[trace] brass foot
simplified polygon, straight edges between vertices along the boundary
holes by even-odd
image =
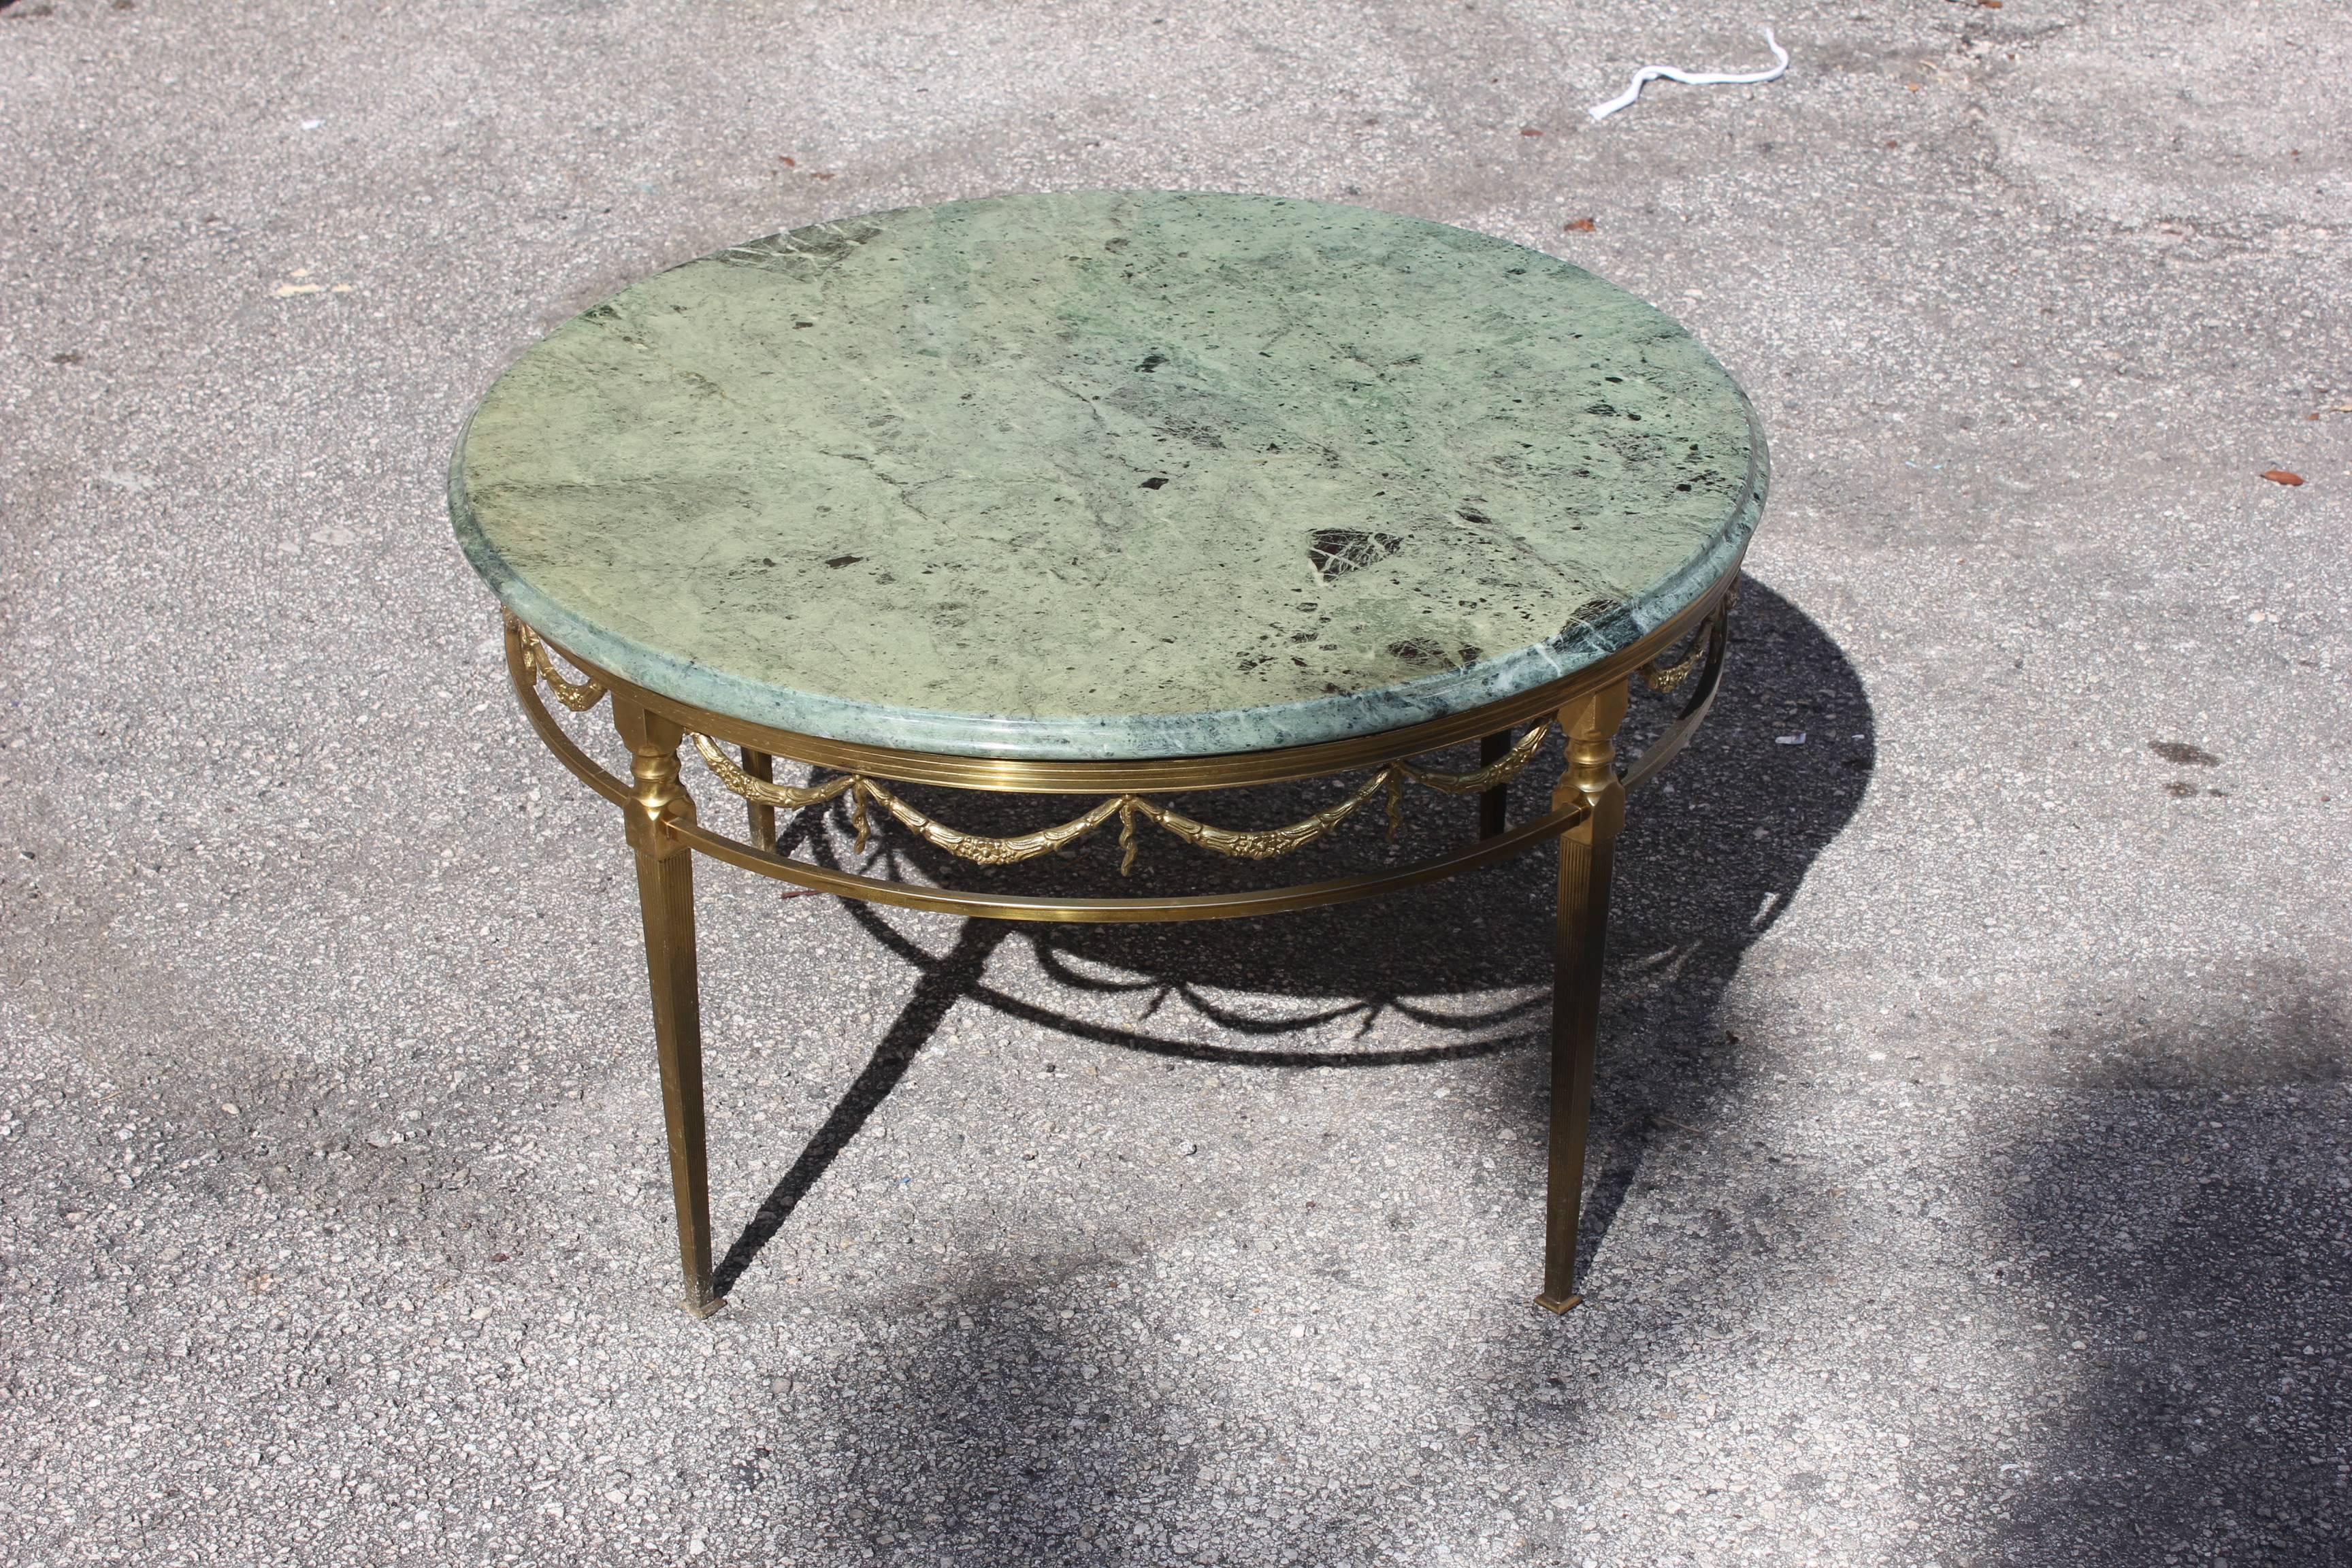
[[[1559,1298],[1538,1294],[1534,1300],[1537,1305],[1556,1315],[1563,1315],[1583,1302],[1581,1295],[1571,1294]]]
[[[721,1296],[714,1296],[699,1302],[691,1298],[684,1299],[679,1302],[681,1308],[694,1317],[706,1320],[713,1316],[727,1304],[728,1298]]]

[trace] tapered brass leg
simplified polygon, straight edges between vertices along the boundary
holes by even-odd
[[[1497,837],[1506,827],[1507,808],[1508,781],[1481,793],[1479,799],[1479,838]],[[1484,769],[1501,760],[1508,752],[1515,738],[1508,729],[1481,738],[1480,766]]]
[[[748,805],[750,841],[758,848],[772,853],[776,846],[776,814],[774,805],[751,802]],[[743,772],[751,778],[765,783],[773,783],[773,767],[771,754],[744,746],[741,750],[741,764]]]
[[[1560,839],[1544,1287],[1537,1304],[1560,1314],[1580,1303],[1574,1286],[1614,842],[1623,818],[1624,793],[1614,766],[1614,735],[1628,709],[1628,688],[1621,682],[1573,702],[1559,714],[1567,740],[1567,766],[1554,797],[1555,809],[1580,797],[1591,806],[1591,816]]]
[[[708,1185],[698,973],[692,890],[692,851],[670,827],[694,822],[694,803],[679,782],[677,752],[682,732],[678,724],[615,696],[614,722],[633,758],[634,791],[626,811],[627,837],[635,858],[685,1290],[682,1306],[698,1316],[707,1316],[721,1304],[712,1287],[712,1245]]]

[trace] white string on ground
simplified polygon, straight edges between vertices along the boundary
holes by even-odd
[[[1769,26],[1763,27],[1763,35],[1778,63],[1773,68],[1756,73],[1687,72],[1671,67],[1647,66],[1635,72],[1626,90],[1618,97],[1588,110],[1592,120],[1599,121],[1635,102],[1648,81],[1664,79],[1692,85],[1758,84],[1775,80],[1785,73],[1790,62],[1788,53],[1778,43]]]

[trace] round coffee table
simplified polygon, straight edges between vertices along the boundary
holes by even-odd
[[[1719,680],[1738,564],[1766,496],[1767,449],[1746,396],[1692,336],[1656,310],[1567,262],[1474,232],[1368,209],[1238,195],[1119,192],[999,197],[850,218],[747,243],[662,273],[561,326],[509,368],[473,415],[451,466],[450,507],[463,550],[504,605],[509,674],[530,721],[566,766],[622,809],[635,857],[688,1310],[714,1310],[691,874],[694,854],[841,897],[1002,920],[1153,922],[1265,914],[1382,894],[1560,842],[1544,1307],[1570,1308],[1612,852],[1626,791],[1664,763],[1703,718]],[[776,813],[828,809],[984,868],[1010,867],[1102,834],[1118,836],[1124,869],[1150,837],[1182,841],[1173,854],[1275,860],[1422,790],[1479,798],[1475,830],[1434,858],[1281,887],[1147,897],[1051,897],[864,875],[777,850]],[[1085,797],[1085,808],[1033,832],[990,837],[961,829],[907,798],[904,785]],[[1325,808],[1271,830],[1216,826],[1172,805],[1189,793],[1349,774]],[[1688,700],[1643,754],[1621,773],[1613,742],[1634,676]],[[632,776],[611,773],[559,724],[541,689],[576,713],[609,698]],[[1506,792],[1559,727],[1566,760],[1545,808],[1510,822]],[[742,838],[706,824],[680,760],[749,808]],[[1480,765],[1445,772],[1413,759],[1475,739]],[[807,764],[803,782],[778,782],[777,759]]]

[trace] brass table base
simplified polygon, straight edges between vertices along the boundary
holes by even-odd
[[[770,878],[844,897],[992,919],[1106,922],[1225,919],[1343,902],[1442,879],[1557,838],[1559,847],[1545,1261],[1538,1306],[1561,1314],[1581,1303],[1574,1283],[1614,848],[1628,791],[1665,763],[1703,721],[1720,683],[1737,567],[1678,616],[1627,649],[1558,682],[1483,708],[1374,737],[1234,756],[1108,762],[988,760],[905,752],[791,734],[696,709],[623,681],[556,648],[509,614],[505,626],[509,676],[528,718],[561,762],[622,811],[635,865],[688,1311],[706,1317],[725,1302],[714,1289],[692,879],[696,851]],[[871,812],[885,814],[941,850],[985,865],[1014,864],[1117,823],[1129,859],[1143,825],[1234,858],[1269,859],[1306,845],[1386,793],[1392,825],[1406,784],[1479,797],[1479,837],[1434,858],[1389,870],[1244,892],[1114,899],[1057,899],[975,891],[869,878],[778,854],[775,813],[845,798],[863,836]],[[1284,829],[1244,833],[1199,823],[1150,796],[1303,779],[1365,768],[1374,776],[1339,805]],[[935,821],[895,795],[890,782],[1026,794],[1108,795],[1077,819],[1017,838],[982,838]],[[1674,723],[1621,775],[1614,743],[1636,675],[1662,691],[1689,684],[1690,697]],[[1505,792],[1556,721],[1566,735],[1566,763],[1543,816],[1506,826]],[[612,698],[614,723],[633,761],[626,781],[604,770],[566,733],[541,699],[541,685],[573,712]],[[685,749],[698,752],[720,785],[746,802],[748,842],[703,826],[680,770]],[[1482,741],[1482,767],[1470,774],[1433,773],[1405,759],[1473,738]],[[782,756],[841,775],[803,788],[774,784],[772,759]],[[1688,637],[1685,659],[1662,671],[1655,661]],[[551,655],[557,652],[583,675],[566,674]],[[740,749],[740,763],[718,749],[722,741]]]

